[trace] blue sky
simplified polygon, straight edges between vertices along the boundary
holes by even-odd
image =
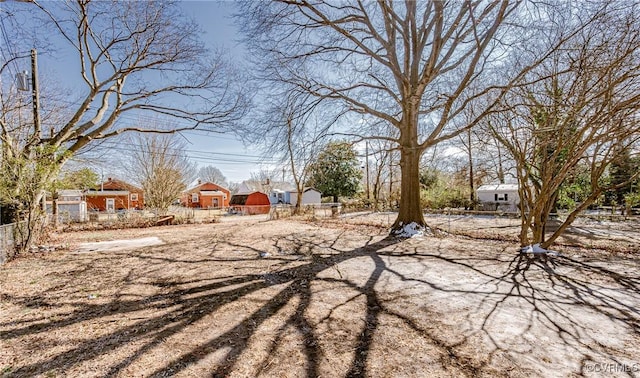
[[[260,153],[257,148],[250,146],[246,147],[232,134],[210,134],[195,131],[182,134],[188,142],[188,153],[192,160],[200,166],[212,165],[220,169],[229,181],[239,182],[250,178],[251,172],[255,172],[268,167],[260,163],[265,161],[259,157]],[[185,1],[180,4],[186,14],[194,18],[201,26],[204,31],[202,40],[212,49],[221,47],[230,54],[232,59],[243,59],[244,50],[239,37],[239,31],[230,16],[234,10],[234,3],[230,1]],[[71,51],[62,48],[55,50],[52,54],[42,53],[38,58],[39,81],[46,86],[46,81],[56,82],[65,87],[73,88],[78,79],[79,63],[75,54]],[[22,3],[0,3],[0,8],[20,7],[25,9],[33,5]],[[27,60],[20,64],[19,70],[30,70],[29,64]],[[117,175],[117,172],[108,172],[108,166],[99,169],[106,175]],[[118,149],[118,143],[106,142],[105,146]]]
[[[193,151],[217,152],[221,155],[212,155],[207,153],[193,152],[190,156],[197,158],[197,162],[202,165],[210,165],[202,161],[214,157],[210,164],[215,166],[221,170],[228,180],[237,182],[249,179],[252,171],[257,172],[260,168],[258,156],[260,152],[250,146],[245,147],[232,135],[207,135],[202,133],[184,134],[193,145]],[[208,44],[210,48],[221,47],[228,51],[234,59],[243,59],[244,50],[239,37],[239,31],[237,26],[230,17],[234,10],[234,1],[183,1],[182,6],[185,13],[195,18],[205,32],[203,39]],[[250,161],[250,163],[242,163],[242,161]]]

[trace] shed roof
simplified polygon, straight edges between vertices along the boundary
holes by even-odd
[[[230,201],[230,205],[244,205],[249,195],[250,194],[236,194],[232,196]]]
[[[260,192],[253,192],[246,194],[236,194],[231,197],[229,204],[232,205],[270,205],[269,198],[267,194]]]
[[[516,184],[485,184],[477,188],[478,193],[479,192],[487,192],[508,191],[518,191],[518,185]]]

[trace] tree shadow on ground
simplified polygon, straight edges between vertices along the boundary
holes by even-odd
[[[565,358],[567,374],[585,374],[594,371],[594,366],[608,366],[613,369],[627,369],[638,364],[638,350],[627,351],[619,342],[611,342],[611,335],[617,335],[622,340],[639,337],[640,330],[640,279],[636,270],[620,273],[607,267],[611,261],[586,261],[561,255],[518,253],[508,263],[508,269],[500,275],[487,281],[487,285],[495,285],[495,290],[484,294],[479,306],[482,322],[479,328],[490,341],[495,353],[502,352],[527,356],[551,364],[554,358]],[[509,349],[514,343],[496,337],[495,326],[491,326],[492,321],[507,309],[507,315],[517,313],[521,319],[526,319],[525,324],[518,325],[510,336],[519,341],[526,340],[529,345],[521,350]],[[551,372],[557,370],[550,365]],[[545,337],[536,340],[541,334]],[[567,361],[569,357],[575,361]]]
[[[215,317],[230,306],[257,300],[253,297],[264,292],[269,295],[244,314],[237,314],[235,322],[212,337],[202,336],[186,350],[173,353],[146,376],[158,377],[179,374],[214,354],[220,356],[207,372],[214,377],[228,376],[243,363],[243,357],[261,328],[278,316],[281,320],[264,354],[257,356],[255,375],[269,375],[269,358],[293,332],[300,337],[306,377],[316,377],[322,374],[323,351],[320,326],[330,315],[357,298],[362,302],[359,326],[351,343],[350,360],[342,371],[348,377],[370,376],[376,335],[381,332],[383,319],[392,318],[421,338],[436,352],[435,361],[449,374],[476,375],[482,373],[496,373],[492,367],[495,355],[513,353],[500,338],[500,330],[490,323],[517,300],[528,321],[516,337],[523,339],[535,327],[552,327],[558,341],[579,354],[582,370],[588,361],[606,359],[624,363],[605,347],[586,353],[594,345],[584,341],[583,332],[587,327],[571,307],[577,307],[608,318],[636,334],[640,331],[637,295],[640,291],[640,279],[596,265],[564,257],[542,258],[519,254],[510,260],[504,260],[504,254],[464,254],[433,242],[426,253],[424,245],[413,247],[396,238],[370,238],[357,248],[339,248],[340,234],[333,240],[320,240],[290,235],[272,239],[273,255],[264,258],[264,250],[248,243],[226,242],[224,247],[243,251],[240,256],[211,256],[189,260],[167,254],[137,253],[135,257],[149,264],[197,266],[202,263],[239,265],[254,263],[261,268],[244,270],[242,274],[166,279],[151,282],[160,292],[133,299],[115,297],[111,300],[95,305],[82,301],[71,303],[73,309],[50,319],[40,318],[22,322],[0,323],[3,341],[55,332],[79,323],[108,322],[117,317],[137,316],[140,311],[151,311],[134,322],[82,340],[64,351],[10,371],[14,376],[31,376],[54,371],[63,372],[98,358],[106,351],[133,344],[132,352],[108,366],[103,375],[114,376],[125,374],[129,368],[169,339],[181,336],[188,327]],[[454,326],[441,320],[431,301],[435,298],[470,298],[473,310],[461,313],[468,327],[451,337]],[[310,316],[310,309],[319,294],[312,288],[321,283],[347,287],[352,294],[332,305],[324,319]],[[6,295],[1,299],[25,307],[55,308],[60,305],[41,296],[23,297]],[[487,355],[481,358],[470,355],[469,348],[485,348],[473,340],[478,331],[490,344]],[[362,280],[341,272],[340,265],[362,260]],[[473,284],[457,285],[454,276],[435,277],[438,271],[447,270],[476,278]],[[610,292],[612,287],[633,293],[633,298],[625,300]],[[103,258],[116,265],[121,256],[117,254]],[[87,266],[80,268],[90,271],[94,262],[88,258]],[[403,287],[416,291],[405,293]]]
[[[307,376],[319,376],[316,363],[318,352],[312,327],[304,314],[312,299],[309,282],[320,272],[352,258],[367,256],[379,261],[375,254],[378,249],[394,244],[397,240],[386,238],[350,251],[323,256],[311,255],[300,264],[292,267],[284,267],[275,272],[226,277],[222,277],[211,283],[201,280],[157,282],[163,293],[132,300],[115,300],[102,304],[77,303],[74,310],[58,316],[51,320],[40,318],[22,323],[16,322],[0,324],[6,331],[2,332],[2,340],[9,340],[54,332],[80,322],[97,322],[117,316],[126,316],[145,309],[158,309],[158,315],[143,318],[133,324],[95,338],[89,338],[67,350],[40,362],[23,366],[11,371],[11,375],[24,376],[43,374],[53,370],[64,371],[77,364],[97,358],[105,351],[117,348],[124,344],[142,342],[135,353],[113,365],[105,375],[114,376],[168,338],[180,333],[184,327],[197,322],[233,301],[272,286],[283,286],[273,297],[226,332],[159,368],[150,376],[163,376],[175,374],[196,361],[202,356],[219,349],[226,349],[225,363],[219,366],[212,372],[212,376],[226,376],[231,371],[246,348],[252,334],[257,328],[295,298],[299,301],[296,310],[286,322],[303,335],[305,340],[304,347],[308,360]],[[357,372],[371,342],[369,328],[375,324],[375,298],[368,299],[367,325],[361,336],[352,371]],[[54,308],[59,305],[41,296],[21,297],[4,294],[2,300],[28,308]],[[383,267],[376,267],[376,272],[362,291],[374,293],[372,287]],[[162,263],[175,264],[185,262],[160,256]],[[245,245],[235,245],[239,248],[252,249]],[[156,260],[156,256],[139,258]],[[113,263],[117,263],[118,258],[114,256]],[[282,265],[286,265],[289,260],[285,259]],[[224,259],[228,264],[231,259]],[[206,259],[210,262],[216,259]]]

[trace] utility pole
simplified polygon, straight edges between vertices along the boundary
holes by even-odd
[[[39,89],[38,85],[37,62],[37,52],[34,48],[31,51],[32,77],[32,86],[33,106],[34,128],[34,134],[38,141],[41,139],[41,128],[39,110]]]
[[[37,51],[34,49],[31,50],[31,87],[30,89],[28,83],[28,70],[17,74],[18,89],[22,91],[27,91],[31,89],[32,93],[33,119],[33,124],[34,138],[37,138],[38,143],[41,139],[41,125],[39,111],[39,91],[37,65]]]
[[[34,126],[34,138],[36,138],[36,144],[40,143],[42,138],[41,131],[41,126],[39,110],[39,87],[38,83],[37,60],[37,53],[36,49],[31,49],[32,87],[33,118]],[[46,192],[43,191],[42,196],[42,211],[46,213]],[[53,208],[58,204],[52,203],[52,212],[55,218],[57,215],[57,211]]]

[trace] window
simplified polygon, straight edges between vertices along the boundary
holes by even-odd
[[[197,193],[193,193],[192,196],[192,202],[194,203],[198,203],[199,201],[199,197]]]
[[[495,192],[494,197],[495,202],[499,201],[498,200],[498,194],[496,193]]]
[[[504,195],[504,200],[507,201],[508,201],[508,195],[506,192]]]
[[[136,193],[131,193],[130,197],[131,201],[138,201],[138,194]]]

